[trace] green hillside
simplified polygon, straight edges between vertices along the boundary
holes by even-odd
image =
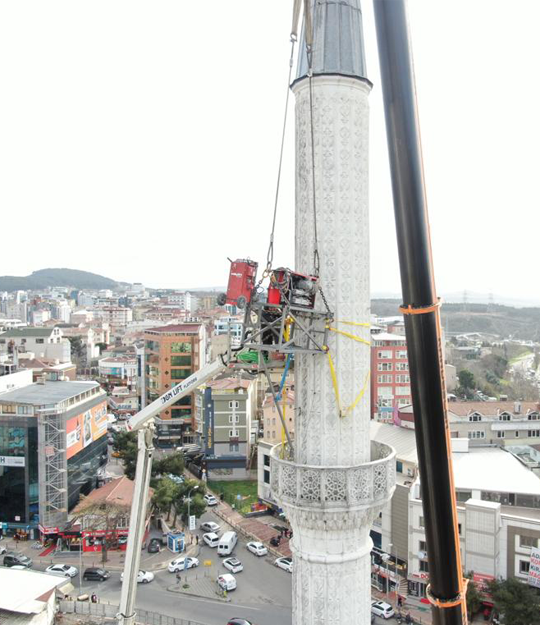
[[[31,290],[38,290],[56,286],[71,287],[78,289],[111,289],[116,287],[119,283],[111,279],[92,273],[83,271],[64,268],[50,268],[36,271],[28,276],[0,276],[0,291]]]

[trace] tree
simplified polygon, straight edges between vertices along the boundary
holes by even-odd
[[[85,349],[80,336],[75,336],[73,337],[68,337],[71,345],[71,354],[75,356],[77,360],[83,357]]]
[[[476,385],[474,374],[470,371],[466,369],[462,369],[464,370],[459,371],[458,376],[460,386],[464,389],[471,389],[471,390],[475,389]]]
[[[188,519],[188,507],[191,515],[194,515],[198,518],[206,511],[206,504],[203,497],[206,491],[205,484],[196,480],[187,480],[179,486],[176,497],[174,501],[175,515],[174,521],[176,521],[176,516],[179,514],[186,523]],[[191,491],[191,501],[188,506],[188,495]],[[199,487],[195,490],[195,486]]]
[[[471,572],[466,576],[469,580],[467,587],[466,600],[468,619],[472,621],[473,616],[478,612],[482,604],[483,597],[479,590],[477,584],[473,580],[473,573]]]
[[[106,350],[108,346],[107,343],[102,342],[98,342],[97,344],[96,342],[96,347],[98,347],[100,351],[100,355],[104,350]]]
[[[166,456],[160,460],[154,461],[153,468],[153,474],[160,475],[173,474],[171,475],[179,476],[183,475],[184,469],[184,458],[182,453],[177,452]]]
[[[120,525],[125,526],[124,519],[130,515],[130,506],[104,501],[90,501],[85,503],[84,498],[78,509],[83,529],[98,532],[101,543],[102,564],[106,563],[109,549],[118,545],[118,537],[117,530]]]
[[[178,495],[179,485],[166,477],[159,480],[152,499],[152,502],[157,509],[162,513],[167,513],[167,520],[169,520],[172,505]]]
[[[514,578],[510,578],[505,580],[494,580],[488,584],[494,603],[496,609],[500,614],[504,614],[504,623],[515,625],[540,625],[540,597],[537,591],[526,584]]]
[[[120,454],[119,458],[123,461],[125,475],[131,480],[134,480],[137,461],[138,446],[137,439],[137,433],[132,431],[131,432],[121,431],[115,433],[113,437],[113,449]]]

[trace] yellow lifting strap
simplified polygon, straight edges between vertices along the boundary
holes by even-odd
[[[330,352],[327,350],[327,356],[329,364],[333,386],[337,404],[339,413],[341,418],[345,417],[354,410],[364,395],[367,389],[370,376],[370,371],[368,371],[362,388],[352,403],[346,408],[342,409],[335,367]]]
[[[358,404],[364,395],[367,389],[370,376],[370,370],[367,374],[362,388],[353,402],[347,408],[342,409],[336,372],[334,363],[331,355],[328,346],[325,346],[335,395],[339,413],[341,418],[346,417]],[[327,329],[363,344],[370,346],[371,342],[348,332],[342,331],[327,325]],[[336,320],[336,323],[341,323],[361,327],[370,327],[370,323],[362,323],[340,320]]]

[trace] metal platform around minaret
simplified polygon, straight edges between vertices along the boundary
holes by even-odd
[[[279,305],[257,302],[252,302],[246,311],[242,342],[243,347],[259,351],[270,352],[277,352],[287,354],[295,353],[310,354],[326,353],[326,349],[329,325],[333,319],[333,313],[316,311],[307,308],[291,305],[287,303]]]

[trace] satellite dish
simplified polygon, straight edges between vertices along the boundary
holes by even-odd
[[[427,553],[424,551],[420,551],[417,553],[417,557],[422,560],[427,559]]]

